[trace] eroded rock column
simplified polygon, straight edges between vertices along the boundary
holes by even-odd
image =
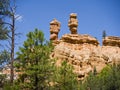
[[[60,22],[58,22],[55,18],[54,20],[50,22],[50,40],[54,41],[57,40],[58,40],[58,34],[60,30]]]
[[[70,18],[68,22],[68,26],[71,32],[71,34],[77,34],[77,29],[78,25],[77,14],[73,13],[71,13],[70,16]]]

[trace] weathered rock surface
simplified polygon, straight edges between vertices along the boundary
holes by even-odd
[[[67,60],[68,62],[69,63],[73,65],[74,67],[74,72],[77,73],[79,78],[82,79],[88,75],[88,73],[94,70],[95,67],[98,73],[108,64],[116,63],[120,63],[120,49],[119,47],[107,46],[100,46],[97,40],[94,38],[88,35],[69,34],[66,34],[65,36],[64,34],[59,43],[59,44],[56,45],[54,49],[54,53],[53,51],[52,55],[55,59],[56,57],[58,61],[57,60],[57,65],[61,65],[60,64],[63,60]]]
[[[106,46],[116,46],[120,47],[120,37],[112,36],[108,36],[107,38],[106,36],[104,40],[103,38],[103,45]]]
[[[67,34],[63,35],[61,39],[58,39],[58,33],[60,29],[60,24],[57,20],[53,20],[50,24],[50,34],[51,32],[50,40],[54,41],[53,42],[53,45],[55,45],[53,53],[51,55],[52,58],[56,58],[57,60],[57,65],[61,65],[61,62],[64,60],[68,61],[68,63],[72,64],[74,68],[74,72],[78,74],[79,79],[82,79],[87,76],[89,72],[94,71],[95,67],[98,73],[108,64],[111,64],[116,63],[116,64],[120,63],[120,37],[110,36],[104,38],[103,41],[103,46],[100,46],[98,41],[93,37],[89,35],[85,34],[86,35],[77,34],[77,29],[78,25],[77,14],[73,13],[71,15],[70,13],[70,18],[68,22],[68,25],[71,32],[71,34]]]
[[[68,26],[71,32],[71,34],[77,34],[77,29],[78,25],[77,14],[73,13],[71,13],[70,16],[70,18],[68,22]]]
[[[60,22],[55,19],[54,20],[50,22],[50,40],[54,40],[52,41],[58,40],[58,34],[60,30]]]
[[[61,40],[64,42],[70,43],[73,44],[81,44],[85,43],[92,44],[97,46],[99,43],[95,38],[89,35],[85,34],[86,35],[74,34],[66,34],[62,36]]]

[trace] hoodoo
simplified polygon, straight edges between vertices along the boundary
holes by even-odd
[[[60,65],[63,60],[65,60],[70,64],[72,64],[74,68],[74,72],[78,74],[79,79],[83,79],[87,76],[89,72],[92,72],[95,67],[98,73],[108,64],[119,63],[120,63],[120,37],[110,36],[104,38],[103,41],[103,46],[100,46],[98,40],[90,35],[86,34],[78,34],[77,31],[78,25],[77,14],[73,13],[71,15],[70,13],[70,18],[68,22],[68,25],[71,32],[70,34],[66,34],[61,37],[62,38],[58,39],[58,33],[60,30],[60,24],[56,19],[51,22],[50,25],[50,34],[51,32],[50,40],[52,40],[60,43],[57,43],[53,42],[54,44],[52,45],[55,45],[54,50],[51,55],[52,57],[57,59],[57,65]]]

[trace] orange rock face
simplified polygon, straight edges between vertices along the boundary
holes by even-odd
[[[96,45],[96,47],[99,43],[95,38],[91,36],[86,34],[87,35],[74,34],[66,34],[62,36],[61,40],[64,42],[70,43],[73,44],[84,44],[84,43]]]
[[[86,41],[81,43],[80,44],[77,40],[76,43],[75,43],[71,41],[70,43],[70,36],[68,41],[68,38],[63,38],[63,36],[59,44],[56,45],[52,54],[54,55],[53,58],[57,58],[59,62],[57,62],[58,65],[64,60],[68,61],[68,63],[72,64],[74,68],[74,72],[78,74],[79,78],[82,79],[87,76],[88,76],[88,73],[94,70],[95,67],[98,73],[108,64],[116,63],[120,63],[120,49],[119,47],[107,46],[101,46],[97,44],[94,44],[97,43],[98,43],[96,39],[96,43],[90,43]],[[88,41],[92,40],[88,38],[87,40],[90,40]],[[71,38],[73,38],[72,35]]]
[[[116,46],[120,47],[120,37],[112,36],[108,36],[107,38],[106,36],[104,40],[103,38],[103,45],[106,46]]]
[[[51,55],[52,58],[56,58],[58,60],[56,64],[59,65],[60,65],[63,60],[69,61],[68,62],[68,63],[73,65],[75,74],[78,74],[79,79],[83,79],[87,76],[89,72],[94,71],[94,69],[95,67],[98,73],[108,64],[111,64],[116,63],[116,64],[120,63],[120,37],[116,37],[112,36],[107,37],[104,39],[103,40],[103,46],[100,46],[99,43],[96,38],[93,37],[89,35],[85,34],[86,35],[77,34],[77,29],[78,23],[76,14],[71,13],[70,18],[68,25],[70,29],[71,33],[72,34],[66,34],[62,36],[60,40],[57,39],[57,36],[59,31],[59,27],[60,25],[55,24],[55,27],[57,27],[57,29],[53,29],[54,24],[52,22],[53,25],[50,30],[51,34],[51,40],[57,40],[54,43],[56,42],[54,49],[54,50]],[[57,22],[55,21],[53,20],[53,22]]]

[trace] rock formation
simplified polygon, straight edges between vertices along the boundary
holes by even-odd
[[[55,18],[54,20],[50,22],[50,40],[54,40],[52,41],[57,40],[58,40],[58,34],[60,30],[60,22],[58,22]]]
[[[86,43],[91,44],[98,46],[99,42],[96,40],[97,39],[89,35],[85,34],[86,35],[74,34],[66,34],[62,36],[61,41],[64,42],[74,44],[82,44]]]
[[[112,36],[107,36],[109,37],[105,37],[103,40],[103,45],[106,46],[116,46],[120,47],[120,37]]]
[[[52,57],[57,59],[57,65],[60,65],[63,60],[69,61],[68,62],[68,63],[73,65],[74,69],[74,72],[77,73],[80,80],[87,76],[89,72],[93,71],[95,67],[98,73],[106,66],[106,65],[114,63],[120,63],[120,37],[114,37],[110,36],[103,39],[103,46],[100,46],[98,41],[93,37],[89,35],[84,34],[86,35],[77,34],[77,26],[78,26],[76,18],[76,14],[71,14],[70,17],[71,21],[70,19],[68,26],[70,27],[71,33],[72,34],[67,34],[63,35],[59,41],[59,42],[54,48],[54,50],[51,55]],[[71,18],[74,18],[73,21],[75,20],[75,24],[74,25]]]
[[[73,34],[77,34],[77,29],[78,25],[77,14],[73,13],[71,15],[70,13],[70,18],[68,22],[68,25],[70,29],[72,35]]]

